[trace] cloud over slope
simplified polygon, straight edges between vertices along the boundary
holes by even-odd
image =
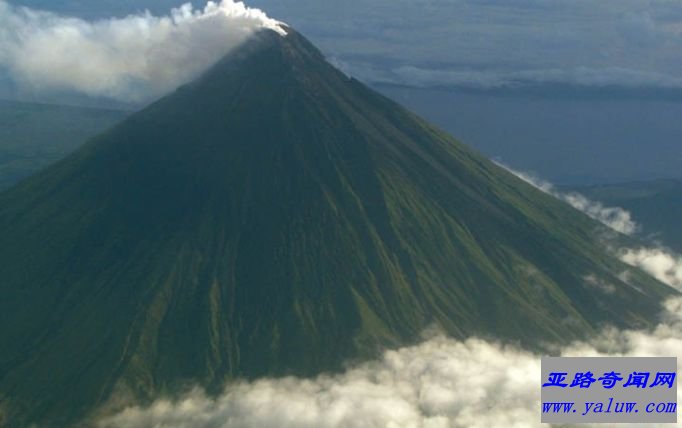
[[[637,230],[638,226],[629,212],[619,207],[606,207],[602,203],[590,200],[581,194],[574,192],[566,193],[556,190],[552,184],[546,181],[527,173],[515,170],[501,163],[496,162],[501,166],[524,181],[545,192],[565,202],[594,219],[611,228],[621,233],[628,235],[634,234]]]

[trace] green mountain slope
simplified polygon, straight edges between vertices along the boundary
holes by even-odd
[[[67,155],[88,139],[112,126],[123,119],[128,113],[122,111],[39,104],[0,100],[0,191],[5,190],[19,181]]]
[[[286,38],[265,31],[219,63],[203,77],[140,112],[55,165],[0,196],[0,391],[7,420],[72,421],[113,396],[143,399],[197,382],[214,390],[231,378],[289,374],[308,375],[341,368],[345,361],[373,356],[380,348],[417,341],[424,328],[436,323],[455,338],[481,334],[538,346],[544,341],[562,341],[587,335],[604,321],[626,327],[653,323],[661,299],[674,291],[634,270],[629,284],[618,279],[626,267],[597,244],[603,229],[589,218],[531,187],[387,99],[335,70],[304,38],[292,31]],[[586,276],[597,277],[615,287],[596,287]]]
[[[638,234],[644,239],[648,239],[661,243],[682,254],[682,229],[681,225],[682,213],[682,180],[663,180],[599,185],[573,188],[571,189],[611,206],[618,206],[624,208],[632,213],[634,218],[642,227]]]

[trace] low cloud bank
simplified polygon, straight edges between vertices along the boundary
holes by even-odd
[[[486,90],[552,84],[574,85],[581,87],[606,87],[676,89],[682,88],[682,78],[652,71],[641,71],[616,67],[596,68],[581,67],[569,69],[543,69],[508,71],[452,70],[431,69],[412,66],[403,66],[387,70],[381,70],[366,66],[353,66],[346,64],[345,68],[359,77],[372,83],[399,84],[420,87],[456,87]]]
[[[232,385],[217,399],[210,398],[198,388],[175,401],[160,400],[147,408],[133,407],[99,422],[99,428],[186,427],[207,428],[276,427],[325,428],[348,427],[404,427],[425,428],[448,427],[540,427],[540,356],[520,349],[477,339],[461,341],[436,336],[419,345],[386,352],[380,360],[358,366],[339,376],[323,376],[310,380],[294,378],[270,379]],[[664,322],[651,331],[629,331],[607,330],[593,341],[573,343],[558,351],[563,356],[682,356],[682,299],[672,299],[665,305]]]
[[[557,191],[551,183],[536,177],[530,174],[518,171],[498,162],[498,165],[504,168],[521,179],[539,189],[569,204],[575,208],[583,212],[592,218],[623,234],[632,235],[638,230],[638,226],[629,212],[619,207],[608,207],[599,202],[593,201],[578,193],[573,192],[565,193]]]
[[[6,70],[14,81],[24,88],[37,92],[54,91],[74,91],[91,96],[104,97],[126,102],[142,102],[169,92],[198,75],[257,30],[267,28],[283,33],[280,23],[270,18],[262,11],[246,7],[241,1],[225,0],[218,3],[209,1],[203,9],[195,9],[189,3],[172,10],[168,16],[154,16],[148,13],[119,18],[91,21],[15,6],[0,0],[0,71]]]

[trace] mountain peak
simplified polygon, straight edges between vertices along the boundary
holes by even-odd
[[[262,79],[277,79],[290,74],[292,78],[297,75],[305,80],[304,76],[323,71],[327,73],[340,73],[328,63],[323,54],[310,42],[293,28],[287,26],[282,28],[284,32],[283,36],[276,32],[268,29],[261,30],[255,33],[241,45],[225,56],[193,83],[193,85],[201,84],[212,79],[220,79],[221,75],[227,74],[230,78],[235,77],[231,74],[240,71],[255,73]]]
[[[253,55],[267,51],[271,53],[276,52],[282,55],[290,61],[294,60],[302,55],[312,55],[318,58],[324,58],[321,52],[303,36],[290,26],[281,26],[281,33],[267,28],[262,29],[255,32],[240,45],[235,48],[221,59],[203,75],[209,74],[222,67],[242,61]]]

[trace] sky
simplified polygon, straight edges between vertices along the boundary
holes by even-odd
[[[564,83],[591,86],[612,85],[630,87],[682,88],[682,59],[678,54],[682,49],[682,3],[676,0],[479,0],[348,0],[343,2],[326,0],[253,0],[246,4],[264,10],[269,16],[289,23],[309,37],[337,64],[353,75],[366,81],[426,86],[438,85],[490,88],[528,83]],[[167,13],[170,8],[179,6],[178,1],[168,0],[117,1],[69,0],[11,0],[15,4],[52,10],[89,19],[123,15],[149,9],[156,14]]]

